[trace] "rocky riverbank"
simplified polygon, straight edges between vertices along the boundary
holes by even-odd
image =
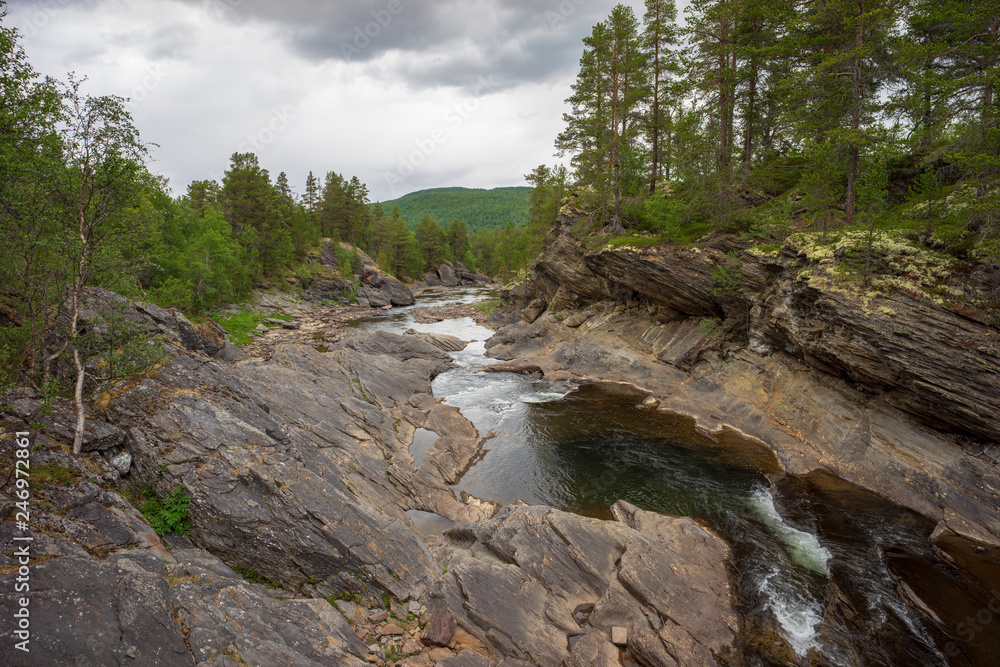
[[[694,247],[588,248],[571,232],[579,217],[571,212],[562,217],[560,231],[525,285],[506,295],[518,316],[487,343],[490,355],[507,361],[489,370],[526,372],[549,379],[624,383],[647,393],[646,407],[692,418],[700,431],[725,446],[770,453],[775,460],[772,478],[784,473],[808,479],[838,478],[932,519],[934,540],[947,560],[961,564],[985,606],[1000,577],[1000,330],[956,308],[907,290],[877,296],[849,288],[814,263],[793,238],[778,250],[747,250],[735,261],[736,240],[723,235]],[[728,284],[720,288],[720,266],[727,270]]]
[[[31,612],[30,654],[0,644],[0,662],[12,665],[90,664],[194,665],[425,665],[616,664],[625,650],[648,665],[711,664],[739,655],[738,624],[730,593],[726,543],[690,520],[656,516],[619,503],[612,523],[537,507],[509,507],[455,493],[449,488],[476,459],[487,439],[460,412],[432,397],[430,381],[453,362],[447,351],[465,346],[448,335],[364,333],[342,326],[336,305],[315,313],[308,327],[266,334],[269,342],[241,360],[212,327],[192,327],[179,315],[141,304],[130,306],[127,318],[165,336],[168,355],[150,374],[100,390],[90,407],[84,456],[72,457],[66,450],[70,407],[59,404],[45,417],[40,399],[24,392],[7,395],[2,415],[5,444],[18,430],[32,433],[31,580],[28,591],[14,592],[20,571],[13,485],[4,485],[0,593],[5,610],[26,594]],[[151,497],[174,497],[179,491],[190,499],[185,518],[190,535],[160,538],[135,508]],[[422,535],[411,518],[412,511],[431,512],[453,523],[443,534]],[[417,467],[408,448],[418,428],[440,436]],[[0,635],[10,638],[15,620],[6,613],[0,621]],[[12,473],[12,457],[2,471]]]

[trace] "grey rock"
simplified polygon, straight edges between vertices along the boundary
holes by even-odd
[[[661,411],[692,416],[703,431],[738,439],[762,469],[805,475],[817,470],[832,474],[940,522],[939,545],[953,538],[974,540],[991,547],[1000,546],[1000,477],[994,465],[957,442],[1000,442],[1000,349],[995,330],[944,305],[902,292],[868,302],[846,290],[828,286],[820,274],[815,281],[797,279],[806,264],[793,239],[775,255],[743,254],[739,267],[744,287],[724,298],[713,294],[711,274],[733,244],[728,235],[704,242],[699,251],[671,245],[642,251],[623,249],[587,252],[570,233],[577,216],[571,211],[559,219],[558,237],[546,250],[527,283],[508,293],[508,302],[524,308],[536,302],[523,321],[510,324],[486,344],[491,356],[517,364],[491,366],[491,370],[536,369],[552,380],[615,382],[636,386],[652,396]],[[705,336],[699,324],[708,316],[749,323],[750,346],[738,350],[720,336]],[[539,301],[555,302],[562,324],[550,313],[538,314]],[[576,329],[568,326],[596,307],[601,310]],[[781,425],[795,424],[794,436]],[[646,307],[626,310],[628,303]]]
[[[525,322],[529,323],[533,323],[546,311],[547,303],[544,299],[534,299],[526,308],[522,310],[522,317]]]
[[[449,645],[453,638],[457,627],[455,618],[451,611],[444,609],[437,609],[432,613],[430,618],[422,635],[422,640],[426,645],[431,646],[445,647]]]
[[[111,459],[111,465],[123,475],[130,473],[132,462],[132,457],[130,453],[126,451],[127,452],[122,452]]]
[[[457,655],[446,658],[438,662],[439,667],[493,667],[498,663],[482,655],[471,651],[465,650]]]
[[[15,653],[11,641],[0,644],[0,663],[39,665],[82,664],[109,665],[121,664],[132,647],[136,648],[134,658],[137,664],[194,665],[195,661],[185,646],[184,637],[171,615],[168,586],[165,581],[163,564],[154,558],[132,557],[96,561],[87,556],[62,556],[32,566],[30,601],[32,638],[28,663],[19,652]],[[13,575],[1,576],[3,609],[13,609]],[[8,618],[0,622],[7,626]]]
[[[460,281],[453,265],[449,263],[444,263],[438,270],[438,274],[441,284],[446,287],[455,287],[459,285]]]
[[[655,515],[619,502],[616,508],[617,523],[589,519],[542,507],[510,506],[488,521],[454,527],[445,534],[453,541],[452,569],[428,591],[428,599],[452,612],[462,627],[474,628],[476,637],[495,652],[509,659],[525,659],[529,653],[538,664],[561,664],[571,658],[566,637],[581,633],[572,613],[582,602],[596,602],[588,627],[603,631],[606,643],[613,627],[647,626],[641,606],[657,609],[676,621],[661,633],[635,637],[645,649],[642,662],[650,665],[718,664],[713,655],[737,651],[737,614],[731,603],[727,568],[728,546],[689,519]],[[608,652],[595,638],[592,652],[596,655]]]
[[[86,452],[95,451],[100,451],[120,446],[124,443],[125,435],[121,430],[111,424],[99,419],[92,414],[87,414],[82,443],[82,451]],[[76,426],[76,413],[71,401],[63,401],[54,405],[49,416],[40,419],[48,435],[67,444],[73,444]]]

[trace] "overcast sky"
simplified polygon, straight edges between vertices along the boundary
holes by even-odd
[[[125,96],[144,140],[154,143],[152,170],[169,178],[174,194],[183,194],[191,180],[220,179],[233,152],[254,151],[273,179],[283,170],[300,195],[310,169],[320,178],[329,170],[358,177],[370,187],[372,201],[388,200],[419,189],[444,186],[489,187],[525,184],[522,176],[541,163],[555,164],[553,145],[582,51],[582,38],[618,4],[611,0],[281,0],[9,0],[7,23],[20,29],[28,56],[37,71],[63,79],[70,70],[88,77],[87,92]],[[629,0],[639,19],[643,13],[643,0]]]

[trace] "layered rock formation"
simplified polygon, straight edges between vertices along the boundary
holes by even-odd
[[[34,490],[30,603],[33,637],[30,655],[2,643],[0,661],[10,665],[131,664],[229,666],[392,664],[405,654],[425,665],[614,664],[625,649],[649,665],[714,664],[739,652],[723,541],[688,520],[659,517],[620,504],[615,523],[581,518],[544,508],[506,508],[465,495],[459,500],[450,487],[480,454],[485,438],[457,411],[431,396],[430,380],[452,363],[446,350],[460,349],[463,343],[447,336],[346,333],[322,352],[303,342],[275,343],[268,357],[223,364],[170,328],[167,358],[148,376],[110,387],[88,413],[88,454],[77,460],[60,447],[65,409],[58,405],[37,445],[32,464],[57,464],[58,477]],[[190,538],[169,538],[169,551],[121,491],[141,505],[151,492],[162,498],[181,488],[189,498]],[[2,501],[0,591],[4,609],[14,609],[17,566],[13,498]],[[2,420],[5,437],[39,419],[39,398],[13,398]],[[445,648],[417,638],[434,611],[458,622]],[[406,512],[434,512],[454,524],[446,536],[421,537]],[[427,458],[415,467],[408,448],[418,427],[439,435]],[[168,326],[166,315],[135,306],[128,316],[152,329]],[[11,637],[11,616],[0,618],[0,635]],[[288,341],[299,341],[300,332],[287,332]]]
[[[937,520],[936,538],[943,546],[956,536],[996,548],[1000,545],[1000,375],[1000,332],[944,305],[902,291],[888,296],[856,295],[807,269],[808,261],[792,243],[771,254],[745,252],[738,266],[740,287],[721,297],[712,277],[722,265],[731,265],[732,238],[723,237],[699,247],[622,248],[587,251],[570,233],[574,217],[562,218],[562,230],[532,274],[532,281],[515,295],[522,307],[522,320],[500,331],[488,344],[491,355],[510,361],[491,370],[522,370],[554,379],[585,379],[628,383],[649,393],[652,406],[693,417],[702,431],[722,439],[743,438],[772,449],[786,472],[801,474],[824,470]],[[724,317],[737,338],[749,336],[749,346],[724,343],[719,332]]]

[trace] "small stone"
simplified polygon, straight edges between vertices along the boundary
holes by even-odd
[[[268,333],[270,330],[266,325],[262,324],[258,324],[254,331],[262,335]]]
[[[403,643],[401,650],[404,654],[408,655],[412,655],[420,652],[423,648],[421,644],[413,639],[410,639]]]
[[[368,631],[362,628],[360,628],[355,631],[359,639],[363,642],[368,638]]]
[[[421,604],[416,601],[410,601],[407,607],[407,611],[411,614],[418,615],[421,610]]]
[[[370,645],[367,647],[370,653],[376,653],[380,650],[378,644],[372,644],[374,645]]]
[[[397,636],[404,635],[405,631],[401,628],[393,624],[388,624],[383,626],[380,630],[380,634],[384,637],[389,636]]]
[[[455,634],[457,625],[453,615],[448,609],[438,609],[433,612],[428,622],[422,637],[424,644],[431,646],[448,646]]]
[[[436,662],[452,657],[455,655],[452,651],[446,648],[435,648],[428,653],[428,657],[432,660]]]
[[[132,462],[132,455],[128,452],[122,452],[111,459],[111,465],[123,475],[128,474],[130,470]]]
[[[381,610],[374,611],[369,615],[369,619],[374,623],[380,623],[386,620],[389,616],[389,612],[385,609]]]
[[[126,652],[127,657],[132,658],[130,659],[135,659],[135,658],[137,654],[137,647],[135,646],[131,646]]]
[[[371,654],[366,657],[366,661],[374,664],[380,662],[381,658],[375,654]]]
[[[301,329],[301,323],[296,321],[290,322],[285,322],[281,325],[283,329],[290,330],[296,330]]]
[[[616,645],[623,646],[627,644],[628,633],[627,628],[616,626],[611,629],[611,642]]]
[[[357,610],[358,606],[356,603],[344,600],[337,600],[335,603],[336,608],[348,619],[352,618]]]

